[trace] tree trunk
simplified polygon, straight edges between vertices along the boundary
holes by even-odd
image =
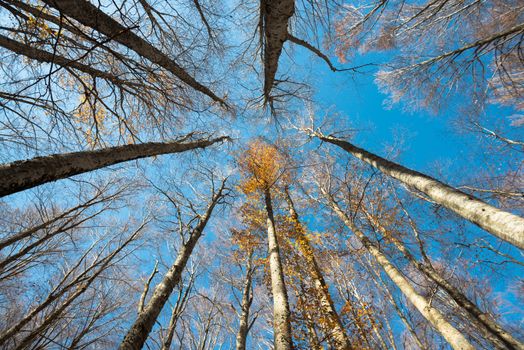
[[[316,331],[314,322],[307,307],[306,306],[307,304],[304,298],[307,294],[304,284],[302,280],[300,280],[300,289],[294,288],[293,289],[298,302],[296,307],[300,309],[301,315],[305,323],[307,332],[308,342],[309,349],[314,350],[322,350],[322,346],[321,346],[317,331]]]
[[[432,307],[430,302],[424,297],[417,293],[415,289],[403,275],[376,246],[373,242],[368,239],[354,224],[352,220],[342,211],[336,202],[323,191],[329,203],[329,205],[337,215],[344,223],[357,237],[363,245],[376,260],[390,278],[399,288],[406,297],[455,350],[474,350],[474,348],[470,343],[455,327],[451,325],[437,309]]]
[[[323,135],[319,133],[312,133],[323,141],[339,146],[356,157],[380,170],[384,173],[425,194],[437,203],[447,208],[496,236],[524,250],[524,218],[504,211],[494,207],[472,196],[458,190],[426,175],[402,166],[357,147],[346,141],[333,137]]]
[[[422,343],[414,329],[405,316],[400,307],[397,303],[389,289],[382,279],[380,275],[371,271],[373,277],[372,279],[375,285],[381,290],[382,290],[386,298],[393,307],[397,313],[399,317],[406,327],[414,341],[416,342],[420,350],[425,348]],[[380,279],[381,285],[376,279],[376,278]]]
[[[158,260],[156,260],[154,267],[152,272],[146,281],[144,288],[138,303],[137,312],[138,314],[143,311],[144,306],[147,295],[150,288],[150,285],[155,275],[159,272],[158,269]]]
[[[276,73],[278,68],[278,63],[282,50],[284,42],[288,39],[288,23],[295,10],[295,0],[261,0],[261,9],[263,20],[263,29],[264,33],[259,33],[265,37],[264,50],[264,96],[266,101],[270,100],[270,92],[273,87]]]
[[[0,34],[0,46],[18,54],[37,61],[47,63],[52,63],[64,67],[69,67],[88,74],[94,78],[100,78],[110,82],[120,87],[130,86],[134,86],[135,88],[139,88],[138,84],[125,81],[110,73],[96,69],[91,66],[78,62],[78,60],[66,58],[55,53],[51,53],[28,45],[9,38]]]
[[[181,287],[176,304],[173,308],[172,311],[166,337],[162,340],[162,350],[168,350],[170,349],[179,318],[186,308],[190,293],[192,291],[195,280],[195,275],[191,273],[188,285],[184,292]]]
[[[252,278],[254,270],[253,265],[253,252],[251,251],[247,260],[246,273],[244,284],[241,308],[241,313],[240,317],[239,328],[236,338],[236,350],[246,350],[246,345],[247,335],[249,331],[249,323],[250,309],[253,299],[252,282]]]
[[[364,208],[360,207],[373,226],[377,228],[385,238],[392,242],[395,246],[406,258],[411,263],[422,273],[444,290],[457,304],[457,305],[465,310],[468,317],[476,326],[480,333],[494,345],[498,349],[511,349],[524,350],[524,345],[514,338],[487,314],[483,312],[458,289],[442,277],[441,273],[437,271],[430,265],[424,264],[418,261],[404,245],[397,239],[389,234],[386,228],[380,224],[381,223]]]
[[[22,161],[17,161],[0,166],[0,177],[4,180],[0,181],[0,197],[11,194],[50,182],[102,168],[111,165],[132,160],[164,154],[177,153],[199,148],[205,148],[215,143],[226,140],[227,136],[207,140],[200,140],[188,142],[150,143],[134,144],[105,148],[100,150],[76,152],[38,157]]]
[[[192,231],[189,239],[180,249],[174,263],[164,276],[162,281],[156,287],[150,300],[140,313],[134,323],[128,331],[119,348],[121,350],[138,350],[142,348],[148,337],[161,311],[169,298],[175,287],[179,282],[187,262],[209,219],[215,206],[221,197],[225,182],[223,182],[218,192],[214,194],[212,200],[207,209],[205,214],[201,217],[199,223]]]
[[[289,350],[293,348],[290,320],[290,312],[282,265],[280,256],[278,240],[276,235],[271,196],[269,189],[267,189],[264,194],[267,217],[268,245],[268,250],[274,307],[273,311],[274,317],[274,344],[275,350]]]
[[[198,91],[206,95],[223,105],[227,105],[224,100],[215,95],[211,90],[198,82],[179,65],[167,55],[145,40],[134,33],[131,28],[127,28],[92,4],[88,1],[84,0],[42,0],[48,5],[57,9],[62,13],[74,19],[84,25],[92,28],[105,35],[109,38],[129,48],[145,58],[169,71],[189,86]]]
[[[313,253],[313,249],[309,240],[305,234],[305,230],[300,222],[292,200],[289,193],[288,189],[285,189],[286,199],[288,203],[290,215],[293,221],[297,235],[298,246],[301,253],[306,261],[308,271],[313,281],[315,289],[319,296],[323,314],[327,317],[329,325],[334,342],[334,348],[344,350],[351,349],[351,345],[331,297],[320,268]]]

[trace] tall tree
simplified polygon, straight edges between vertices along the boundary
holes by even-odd
[[[262,197],[265,206],[268,243],[268,251],[273,299],[274,347],[278,350],[289,349],[293,347],[291,330],[289,302],[285,283],[279,244],[276,232],[272,197],[272,193],[277,183],[285,182],[289,175],[285,157],[278,151],[277,147],[258,140],[251,143],[246,151],[240,157],[238,162],[241,170],[245,177],[242,188],[246,194]]]
[[[213,189],[212,198],[204,214],[198,215],[198,224],[191,230],[189,238],[181,247],[175,261],[163,277],[162,281],[157,285],[150,299],[139,314],[133,325],[131,326],[121,344],[119,349],[141,349],[148,337],[151,330],[168,299],[176,286],[179,282],[188,260],[202,234],[207,224],[216,205],[220,203],[226,194],[226,179],[224,179],[218,189]]]
[[[506,331],[486,313],[481,311],[477,305],[473,302],[457,288],[449,282],[429,263],[420,263],[409,250],[385,227],[377,217],[369,213],[365,205],[361,205],[360,208],[366,217],[371,223],[382,235],[386,240],[391,241],[394,245],[404,256],[409,262],[413,264],[416,268],[449,294],[454,301],[467,312],[469,318],[479,329],[482,334],[498,349],[523,349],[524,345],[514,338],[510,333]]]
[[[187,142],[181,141],[175,141],[168,143],[147,143],[113,147],[100,150],[69,153],[38,157],[24,161],[18,161],[0,166],[0,175],[6,179],[0,187],[0,196],[8,195],[46,183],[102,168],[111,165],[132,160],[164,154],[183,152],[189,150],[207,147],[215,143],[223,141],[229,138],[223,136],[215,139],[205,139]]]
[[[378,169],[384,173],[425,194],[437,203],[442,205],[501,239],[506,241],[524,250],[524,218],[498,209],[476,198],[428,176],[388,160],[355,146],[347,141],[320,133],[312,130],[311,135],[317,137],[321,140],[338,146],[347,152]]]
[[[334,341],[335,348],[340,349],[351,349],[351,344],[337,312],[322,273],[316,259],[310,242],[306,235],[305,229],[301,223],[290,195],[289,188],[285,188],[285,198],[288,204],[290,216],[295,232],[297,239],[298,247],[301,253],[304,257],[315,288],[320,299],[320,304],[323,312],[328,320],[328,328],[331,328]]]

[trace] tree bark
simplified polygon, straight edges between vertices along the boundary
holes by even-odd
[[[164,276],[162,281],[157,285],[150,300],[140,313],[134,323],[128,331],[119,348],[121,350],[138,350],[142,348],[146,341],[161,311],[169,298],[175,287],[179,282],[188,260],[206,225],[210,217],[215,206],[222,196],[225,184],[225,180],[218,192],[214,194],[212,200],[207,209],[205,214],[201,216],[200,220],[196,227],[191,231],[190,237],[186,243],[181,246],[176,259],[171,267]]]
[[[269,100],[271,89],[273,88],[275,77],[278,67],[278,63],[282,50],[284,42],[288,39],[288,24],[290,17],[294,15],[295,8],[294,0],[262,0],[261,10],[264,24],[263,33],[265,38],[264,49],[264,91],[265,101]]]
[[[148,278],[146,282],[138,304],[137,311],[138,314],[143,311],[144,306],[147,295],[150,288],[150,285],[155,275],[159,272],[158,269],[158,259],[155,263],[154,268],[152,272]]]
[[[90,27],[103,34],[115,41],[129,48],[145,58],[169,71],[189,86],[198,91],[208,96],[222,105],[226,106],[225,101],[217,96],[208,88],[198,82],[185,70],[167,55],[151,44],[131,31],[131,29],[124,26],[114,19],[86,0],[43,0],[43,2],[84,25]]]
[[[400,307],[397,303],[388,287],[384,282],[379,274],[375,273],[370,270],[373,276],[372,280],[378,289],[382,290],[386,298],[395,310],[399,317],[406,327],[410,334],[410,335],[416,343],[420,350],[425,348],[422,343],[414,329],[405,316]],[[381,284],[376,280],[380,279]]]
[[[468,317],[476,326],[480,333],[494,345],[498,349],[524,350],[524,345],[507,332],[494,320],[488,314],[483,312],[458,289],[442,277],[440,273],[434,269],[431,265],[424,264],[418,261],[404,245],[396,238],[389,234],[387,229],[373,216],[364,208],[360,208],[374,227],[376,227],[387,240],[391,241],[400,252],[405,256],[407,260],[421,272],[445,291],[457,304],[457,305],[465,310]]]
[[[252,278],[254,270],[253,265],[253,252],[251,252],[248,257],[246,269],[246,276],[244,281],[243,294],[241,304],[241,313],[240,317],[239,328],[236,338],[236,350],[246,350],[246,345],[247,335],[249,331],[249,324],[250,308],[253,300],[252,283]]]
[[[376,246],[373,242],[366,237],[355,225],[351,219],[343,212],[335,201],[323,191],[328,201],[329,205],[336,214],[344,223],[357,237],[366,249],[376,260],[390,278],[408,299],[430,323],[455,350],[474,350],[474,348],[468,340],[452,325],[447,321],[440,311],[433,307],[427,299],[418,293],[415,289],[403,275]]]
[[[273,313],[274,317],[274,342],[275,350],[290,350],[293,348],[290,318],[290,312],[287,292],[285,284],[283,270],[280,256],[278,240],[276,234],[271,197],[270,190],[268,189],[264,193],[267,216],[268,246],[268,250],[272,290],[274,305]]]
[[[351,345],[333,302],[321,270],[315,258],[311,244],[305,233],[304,229],[300,221],[287,188],[285,192],[290,214],[297,234],[298,247],[306,262],[308,271],[313,281],[314,287],[320,298],[320,303],[324,314],[327,318],[333,339],[335,348],[344,350],[351,349]]]
[[[181,287],[178,298],[175,306],[173,307],[169,323],[166,336],[162,342],[162,350],[170,350],[172,342],[177,325],[180,316],[186,308],[189,297],[189,295],[192,291],[195,280],[195,275],[191,274],[188,285],[184,292]]]
[[[451,210],[499,238],[508,242],[524,250],[524,218],[504,211],[490,205],[476,198],[428,176],[395,163],[355,146],[347,141],[313,132],[312,134],[321,140],[338,146],[354,156],[371,165],[386,174],[425,194],[437,203]]]
[[[224,136],[215,139],[186,142],[150,143],[134,144],[106,148],[98,150],[76,152],[38,157],[27,160],[17,161],[0,166],[0,178],[4,179],[0,183],[0,197],[11,194],[50,182],[102,168],[111,165],[132,160],[164,154],[183,152],[189,150],[207,147],[215,143],[229,139]]]

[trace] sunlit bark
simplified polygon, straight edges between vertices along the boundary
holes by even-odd
[[[293,349],[290,319],[290,312],[287,292],[285,284],[278,240],[276,235],[275,226],[271,196],[269,189],[267,189],[264,194],[265,198],[265,207],[267,215],[268,250],[272,290],[274,306],[273,312],[274,316],[273,320],[274,324],[274,345],[276,350]]]
[[[157,143],[155,142],[112,147],[99,150],[67,153],[34,158],[22,161],[18,161],[0,166],[0,176],[3,180],[0,184],[0,197],[8,195],[50,182],[120,163],[136,159],[171,153],[178,153],[193,149],[204,148],[227,139],[226,136],[213,139],[184,142]]]
[[[444,206],[496,236],[524,250],[524,218],[504,211],[494,207],[476,198],[428,176],[395,163],[355,146],[348,142],[334,137],[312,132],[321,140],[338,146],[354,156],[371,165],[388,175],[425,194],[436,203]]]
[[[367,250],[376,260],[390,278],[397,286],[407,298],[455,350],[475,350],[469,341],[465,338],[463,334],[447,321],[440,311],[433,307],[427,299],[418,293],[408,280],[404,276],[389,260],[365,234],[357,228],[355,224],[330,196],[324,192],[329,205],[335,213],[341,220],[355,235]]]

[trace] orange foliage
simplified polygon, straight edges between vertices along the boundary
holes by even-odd
[[[263,192],[269,189],[278,182],[282,184],[289,182],[289,172],[287,167],[288,161],[284,154],[278,150],[276,146],[265,142],[261,140],[255,140],[249,144],[248,149],[239,157],[238,162],[240,170],[245,179],[241,183],[240,187],[243,192],[247,194],[251,194],[257,192]]]

